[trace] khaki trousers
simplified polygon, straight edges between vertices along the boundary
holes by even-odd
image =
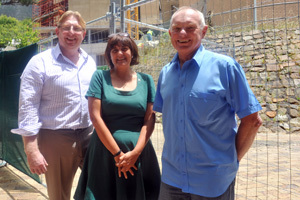
[[[48,163],[47,172],[45,173],[48,195],[50,200],[70,200],[70,198],[73,180],[78,167],[82,168],[84,158],[89,142],[93,129],[91,125],[90,127],[76,130],[68,129],[51,130],[47,129],[41,129],[39,133],[38,140],[39,148],[44,157]]]

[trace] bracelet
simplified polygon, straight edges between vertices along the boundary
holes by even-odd
[[[117,153],[112,156],[115,157],[121,154],[122,150],[121,152],[121,148]]]

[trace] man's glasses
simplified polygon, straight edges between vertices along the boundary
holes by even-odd
[[[78,33],[83,31],[83,28],[79,26],[62,26],[60,27],[63,31],[68,32],[66,31],[71,31],[71,28],[74,32]]]
[[[130,35],[127,33],[122,33],[124,32],[120,33],[114,33],[109,35],[108,38],[109,39],[110,39],[116,36],[126,37],[130,38]]]

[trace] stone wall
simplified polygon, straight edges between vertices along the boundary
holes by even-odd
[[[207,35],[206,39],[215,43],[215,46],[210,44],[210,49],[232,49],[236,60],[243,66],[246,76],[253,91],[264,109],[260,113],[264,123],[263,127],[259,129],[262,132],[268,132],[268,131],[284,133],[300,133],[300,44],[300,32],[298,28],[293,30],[256,30],[244,33],[233,33],[214,35]]]

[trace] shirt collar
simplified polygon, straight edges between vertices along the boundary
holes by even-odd
[[[194,56],[188,61],[185,62],[193,61],[192,60],[197,63],[198,67],[200,67],[203,59],[202,60],[205,50],[204,46],[201,44]],[[178,54],[177,52],[176,54],[170,63],[171,64],[179,63],[179,59]]]
[[[54,58],[57,60],[60,55],[63,56],[63,55],[60,48],[59,43],[54,47],[53,52]],[[81,56],[86,60],[88,58],[88,54],[81,48],[79,48],[79,50],[80,56]]]
[[[193,57],[192,59],[197,63],[198,67],[200,67],[202,62],[205,50],[204,46],[201,44],[197,51]]]

